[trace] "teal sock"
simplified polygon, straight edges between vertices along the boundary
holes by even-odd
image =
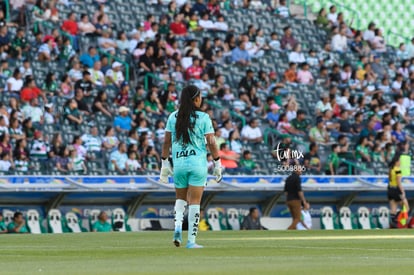
[[[183,200],[179,199],[177,199],[175,203],[174,211],[175,231],[181,231],[182,229],[183,218],[184,218],[185,207],[187,204],[187,202]]]
[[[189,206],[188,219],[188,226],[189,224],[188,233],[188,242],[195,243],[195,240],[198,232],[198,228],[200,217],[200,205],[191,205]]]

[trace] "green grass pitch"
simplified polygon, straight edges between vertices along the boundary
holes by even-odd
[[[200,232],[198,242],[206,247],[202,249],[175,248],[172,243],[172,232],[101,233],[26,235],[1,235],[0,240],[0,274],[114,274],[274,274],[414,274],[414,230],[328,231],[246,231]]]

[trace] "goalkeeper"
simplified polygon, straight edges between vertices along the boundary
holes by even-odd
[[[167,121],[165,139],[162,149],[162,164],[160,177],[160,181],[164,183],[168,183],[168,176],[173,176],[176,191],[175,212],[175,228],[173,242],[178,248],[182,242],[182,225],[185,209],[188,201],[188,237],[187,248],[203,248],[195,242],[198,231],[198,226],[200,219],[200,203],[207,179],[207,145],[214,159],[214,170],[213,175],[216,176],[216,181],[220,182],[222,178],[222,168],[215,140],[212,122],[208,115],[200,110],[202,102],[202,96],[200,90],[195,86],[191,85],[183,88],[180,100],[180,105],[178,111],[171,113]],[[174,169],[173,173],[168,159],[171,147]]]

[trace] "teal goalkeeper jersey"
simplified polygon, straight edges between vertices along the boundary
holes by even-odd
[[[172,142],[172,155],[173,163],[174,167],[179,166],[200,166],[207,167],[207,160],[206,156],[207,154],[206,141],[205,134],[214,134],[214,131],[210,117],[206,113],[199,111],[196,112],[197,117],[196,118],[195,125],[193,131],[189,131],[190,137],[192,144],[183,145],[182,142],[176,139],[175,123],[176,125],[177,115],[178,111],[174,111],[176,112],[171,113],[168,119],[166,127],[166,131],[171,132]]]

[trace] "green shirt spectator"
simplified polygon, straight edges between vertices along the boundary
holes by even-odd
[[[246,149],[243,153],[243,157],[240,161],[240,163],[241,167],[245,168],[247,173],[249,172],[253,172],[257,167],[257,165],[253,159],[252,160],[251,152],[247,150]]]
[[[108,220],[108,215],[105,213],[107,212],[102,211],[98,216],[98,220],[93,224],[92,229],[93,232],[110,232],[112,231],[112,227],[110,223],[106,220]]]
[[[327,175],[336,175],[339,165],[339,158],[338,153],[340,148],[338,144],[333,144],[331,148],[332,148],[332,151],[328,157],[328,159],[326,165],[326,171],[325,171]]]
[[[298,131],[304,132],[302,133],[305,134],[309,127],[309,123],[308,122],[305,118],[306,114],[303,110],[298,110],[297,115],[298,116],[291,121],[290,122],[291,126]]]
[[[21,212],[15,212],[13,217],[13,221],[10,223],[9,224],[7,228],[9,233],[29,233],[29,232],[25,224],[25,221]]]
[[[112,225],[105,221],[106,222],[104,222],[97,220],[93,225],[93,231],[96,232],[111,232],[112,230]]]

